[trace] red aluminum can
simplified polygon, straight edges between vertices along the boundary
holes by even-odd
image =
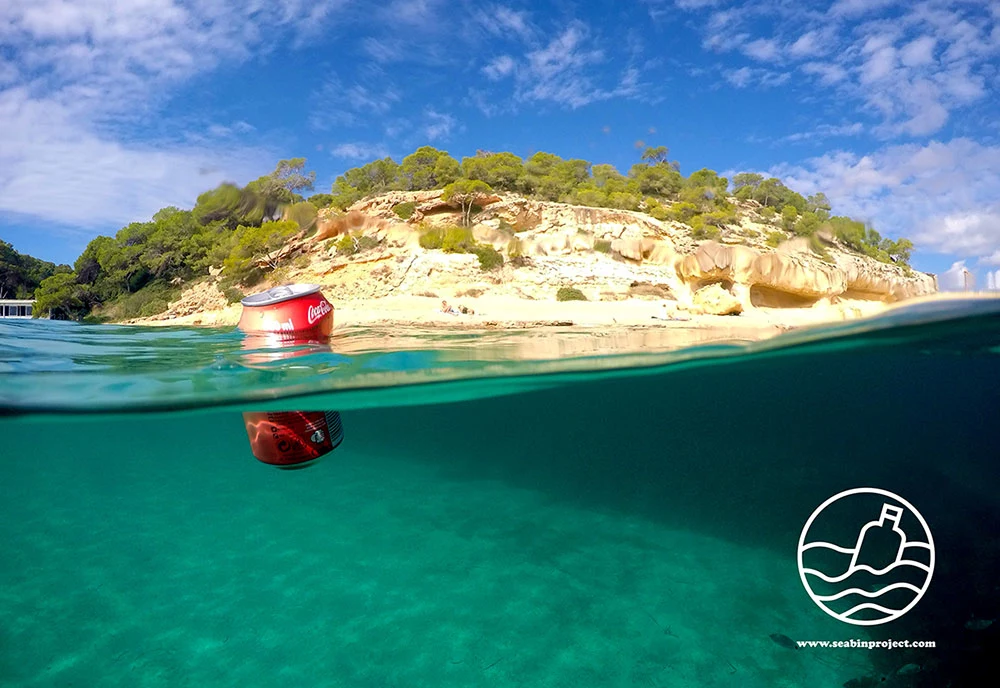
[[[243,309],[238,328],[248,335],[243,347],[262,347],[279,350],[267,354],[255,353],[253,357],[273,360],[297,353],[293,351],[280,352],[281,348],[306,343],[314,343],[329,336],[333,326],[333,307],[320,291],[320,285],[295,284],[273,288],[242,299]],[[256,458],[264,463],[286,469],[306,467],[337,447],[343,439],[343,430],[339,413],[334,411],[292,411],[288,412],[246,412],[243,416],[252,451]]]
[[[333,328],[334,308],[320,291],[320,286],[313,284],[295,284],[275,287],[264,292],[245,297],[241,302],[244,306],[238,326],[240,330],[249,334],[272,334],[294,339],[329,336]]]
[[[343,441],[343,430],[339,412],[314,412],[292,411],[288,412],[250,412],[243,415],[252,450],[257,459],[264,463],[286,469],[302,468],[308,466],[337,447]]]

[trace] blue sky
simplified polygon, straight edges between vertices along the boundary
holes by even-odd
[[[872,221],[883,234],[917,241],[916,268],[941,274],[942,287],[960,283],[963,266],[975,273],[980,288],[1000,281],[1000,3],[983,0],[837,0],[831,3],[802,0],[653,0],[532,3],[404,0],[377,3],[346,0],[9,0],[0,4],[0,237],[26,253],[57,262],[72,262],[90,239],[169,206],[191,207],[198,193],[228,179],[241,184],[268,172],[280,158],[306,156],[321,192],[345,169],[388,154],[399,160],[420,145],[433,144],[460,159],[482,149],[528,155],[538,150],[614,164],[624,172],[638,157],[640,143],[668,146],[685,173],[706,166],[727,174],[753,170],[777,175],[803,194],[825,191],[837,212]]]

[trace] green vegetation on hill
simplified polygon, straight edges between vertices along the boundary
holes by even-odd
[[[300,197],[299,192],[312,187],[314,174],[304,174],[305,159],[281,160],[275,171],[242,187],[227,183],[200,195],[193,209],[163,208],[148,221],[129,224],[112,237],[100,236],[91,241],[74,264],[72,273],[51,276],[37,284],[35,313],[62,319],[80,319],[91,314],[103,319],[119,319],[152,315],[163,311],[179,292],[178,285],[208,273],[209,266],[221,266],[225,290],[236,284],[252,285],[277,265],[268,264],[266,257],[292,236],[314,224],[318,207]]]
[[[29,299],[42,281],[56,274],[70,273],[71,269],[68,265],[56,265],[16,251],[10,243],[0,240],[0,299]]]
[[[758,204],[760,219],[795,235],[814,238],[820,231],[836,238],[856,252],[883,261],[907,264],[914,245],[908,239],[892,240],[882,237],[871,227],[847,217],[832,217],[829,200],[821,192],[807,198],[785,186],[780,180],[753,173],[738,173],[730,180],[709,169],[700,169],[684,178],[677,162],[668,162],[668,149],[664,146],[647,148],[625,175],[611,165],[565,158],[541,151],[524,160],[512,153],[482,151],[459,162],[443,151],[425,145],[398,163],[389,157],[349,170],[335,180],[329,204],[342,210],[362,198],[387,191],[445,190],[444,199],[462,207],[464,224],[470,223],[479,199],[493,192],[510,192],[550,201],[645,212],[660,220],[672,220],[689,225],[695,239],[718,238],[721,228],[740,223],[740,209],[730,199]],[[413,208],[401,209],[408,217]]]
[[[655,218],[687,224],[696,239],[715,238],[746,215],[775,228],[766,239],[773,246],[789,235],[806,236],[819,255],[826,253],[819,235],[833,236],[850,249],[875,259],[906,264],[914,245],[907,239],[884,239],[873,228],[850,218],[832,216],[829,202],[822,193],[807,198],[783,185],[778,179],[742,172],[730,180],[707,168],[682,176],[678,162],[669,161],[666,147],[647,148],[625,175],[612,166],[538,152],[525,160],[512,153],[480,151],[460,162],[445,152],[426,145],[398,162],[389,157],[349,170],[335,180],[330,193],[317,193],[305,200],[299,193],[312,189],[315,173],[304,173],[305,159],[281,160],[273,172],[242,187],[227,183],[200,195],[191,211],[170,207],[158,211],[148,222],[131,223],[113,237],[101,236],[90,242],[71,270],[15,253],[8,245],[0,243],[0,290],[22,295],[36,294],[36,314],[62,318],[118,319],[162,313],[183,283],[207,275],[210,266],[221,267],[224,291],[230,300],[239,297],[237,286],[251,287],[279,265],[269,257],[291,237],[311,228],[319,209],[330,207],[343,210],[360,199],[388,191],[444,190],[443,199],[461,209],[463,227],[435,230],[421,237],[421,246],[476,254],[484,270],[503,265],[503,255],[473,242],[467,228],[487,197],[497,192],[510,192],[544,200],[644,212]],[[337,245],[338,252],[350,254],[369,249],[367,238],[350,236]],[[411,217],[416,205],[404,202],[393,209],[402,220]]]

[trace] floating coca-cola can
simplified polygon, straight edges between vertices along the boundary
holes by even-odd
[[[274,288],[241,299],[243,309],[238,328],[247,334],[275,334],[293,339],[329,336],[333,328],[334,308],[320,291],[320,286],[313,284],[293,284]]]
[[[264,346],[271,350],[266,359],[273,361],[285,356],[279,349],[316,342],[329,336],[333,326],[333,307],[320,291],[320,285],[294,284],[274,288],[242,299],[243,310],[238,326],[248,337],[244,344],[254,348]],[[307,467],[339,445],[344,437],[340,414],[334,411],[281,411],[277,412],[245,412],[243,418],[253,454],[260,462],[286,469]],[[290,355],[303,352],[292,349],[284,353]]]
[[[284,469],[302,468],[311,465],[317,460],[337,447],[343,441],[343,430],[339,412],[321,412],[290,411],[286,412],[248,412],[243,415],[252,451],[259,461]]]

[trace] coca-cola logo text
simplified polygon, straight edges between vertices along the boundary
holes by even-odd
[[[324,300],[313,306],[309,306],[307,313],[308,324],[311,325],[327,314],[331,312],[332,309],[329,303]]]

